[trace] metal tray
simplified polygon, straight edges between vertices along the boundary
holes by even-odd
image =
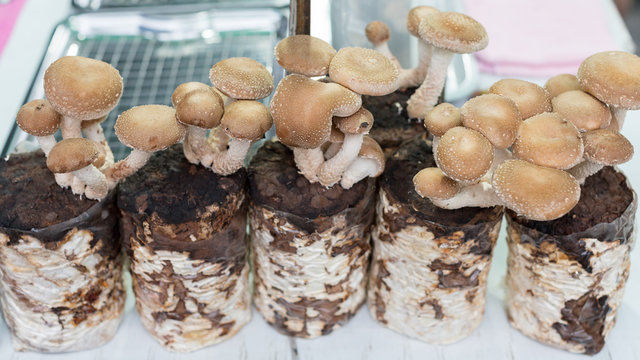
[[[186,81],[198,81],[209,84],[208,73],[212,65],[222,59],[237,56],[250,57],[264,64],[274,75],[277,84],[283,73],[277,63],[274,71],[273,49],[276,43],[285,35],[287,23],[286,12],[276,8],[246,9],[215,9],[177,12],[171,11],[105,11],[85,13],[71,16],[57,26],[25,101],[44,97],[43,76],[47,67],[58,58],[67,55],[78,55],[102,60],[111,64],[119,70],[124,80],[124,88],[121,100],[103,124],[105,135],[117,160],[125,157],[130,150],[118,141],[113,131],[113,126],[118,114],[134,106],[146,104],[162,104],[171,105],[170,97],[176,86]],[[2,152],[3,157],[10,153],[18,141],[31,138],[14,125]]]

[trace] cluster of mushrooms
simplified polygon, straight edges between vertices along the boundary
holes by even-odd
[[[596,173],[604,166],[620,164],[632,159],[633,145],[620,132],[626,110],[640,108],[640,78],[627,76],[631,73],[640,73],[640,57],[625,52],[611,51],[596,54],[586,59],[581,65],[576,76],[564,74],[553,77],[542,87],[522,80],[504,79],[493,84],[487,93],[470,99],[459,109],[448,103],[443,103],[433,108],[425,117],[425,126],[433,136],[433,149],[437,167],[423,169],[414,178],[415,190],[422,196],[431,199],[439,208],[454,209],[469,206],[485,207],[503,205],[521,216],[540,221],[556,219],[570,211],[580,199],[580,185],[587,177]]]
[[[361,95],[384,95],[397,90],[398,71],[390,60],[378,52],[370,49],[349,47],[337,51],[326,42],[308,35],[294,35],[280,41],[275,49],[275,56],[278,63],[291,74],[280,81],[272,99],[270,106],[278,138],[293,150],[295,163],[302,175],[312,183],[318,182],[327,188],[338,183],[347,190],[363,178],[379,176],[384,168],[384,154],[378,143],[367,135],[373,124],[373,115],[362,107]],[[310,77],[324,77],[316,81]]]

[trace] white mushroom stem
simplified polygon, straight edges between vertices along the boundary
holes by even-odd
[[[211,169],[216,173],[224,176],[229,175],[235,172],[243,166],[245,158],[250,148],[253,141],[249,140],[231,138],[228,149],[221,152],[217,152],[213,154],[213,160],[210,166]],[[205,166],[207,165],[203,162]]]
[[[332,158],[339,152],[342,147],[342,143],[340,142],[332,142],[325,151],[324,154],[324,159],[327,160]]]
[[[294,159],[297,167],[299,171],[310,183],[314,183],[318,181],[317,176],[317,172],[320,167],[324,162],[324,156],[322,150],[319,148],[308,149],[293,147]]]
[[[186,135],[183,146],[187,153],[190,149],[195,156],[195,161],[189,158],[193,155],[185,153],[185,155],[190,162],[196,164],[201,163],[205,164],[204,157],[211,156],[214,152],[212,148],[207,141],[206,136],[207,129],[202,128],[194,126],[188,126]]]
[[[183,153],[188,161],[193,164],[199,164],[200,160],[197,155],[192,148],[190,143],[186,137],[183,141]]]
[[[71,186],[73,182],[74,177],[73,174],[69,173],[56,173],[58,174],[54,174],[55,179],[57,184],[61,187],[63,188],[67,188]]]
[[[107,179],[104,174],[93,165],[90,165],[86,167],[72,172],[74,176],[85,184],[87,185],[83,192],[88,199],[99,200],[103,199],[107,196],[108,190],[108,184]]]
[[[351,164],[344,172],[341,181],[341,186],[345,189],[350,189],[354,184],[367,177],[374,176],[379,170],[378,163],[374,160],[365,158],[357,157]]]
[[[581,162],[575,166],[567,170],[566,171],[575,178],[581,185],[585,183],[586,178],[597,173],[599,171],[604,167],[604,165],[595,163],[585,159],[585,160]]]
[[[82,130],[88,139],[93,141],[103,147],[105,152],[105,161],[102,167],[104,169],[108,168],[114,164],[114,156],[110,147],[104,135],[103,129],[100,123],[93,123]]]
[[[72,193],[76,195],[81,195],[85,193],[85,183],[76,176],[73,176],[71,187]]]
[[[605,128],[616,132],[620,132],[624,123],[625,118],[626,116],[627,110],[622,108],[611,106],[612,118],[610,124]]]
[[[452,210],[467,207],[490,207],[498,205],[503,205],[501,201],[495,193],[490,183],[483,181],[479,183],[461,188],[460,192],[452,198],[444,200],[439,200],[431,199],[432,203],[438,207]]]
[[[107,172],[107,180],[110,189],[116,188],[115,187],[119,181],[135,173],[139,169],[143,167],[151,156],[152,152],[148,152],[140,150],[133,149],[129,155],[124,159],[114,164]]]
[[[318,180],[324,187],[330,187],[339,182],[342,175],[345,171],[358,156],[363,140],[363,134],[352,134],[346,133],[340,150],[332,157],[321,165],[318,170]]]
[[[63,139],[74,138],[82,138],[81,120],[67,116],[63,116],[63,119],[61,125],[61,131]]]
[[[417,66],[411,69],[403,69],[399,68],[398,87],[403,88],[414,87],[420,85],[425,79],[431,60],[433,49],[432,45],[423,40],[419,40],[419,62]]]
[[[36,138],[42,150],[47,158],[52,148],[55,146],[56,142],[55,138],[52,134],[47,136],[37,136]]]
[[[448,66],[450,64],[454,54],[450,51],[437,47],[433,47],[431,61],[425,78],[421,85],[411,97],[408,101],[407,111],[408,110],[409,117],[423,119],[428,111],[435,106],[444,86]]]
[[[221,126],[218,126],[210,131],[207,141],[213,148],[215,152],[218,152],[226,150],[229,143],[229,137]]]

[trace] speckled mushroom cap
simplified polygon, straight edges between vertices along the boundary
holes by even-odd
[[[365,34],[369,42],[376,46],[383,43],[388,41],[390,38],[390,30],[388,26],[384,22],[378,21],[371,21],[365,28]]]
[[[62,120],[62,116],[54,110],[49,102],[44,99],[36,99],[24,104],[20,109],[16,117],[16,121],[19,127],[25,132],[34,136],[44,136],[53,135],[58,129]]]
[[[529,161],[535,164],[560,169],[567,169],[574,166],[582,160],[583,152],[584,148],[580,134],[577,128],[570,122],[563,118],[560,114],[554,113],[543,113],[534,116],[524,121],[520,127],[517,138],[512,148],[514,154],[517,158]]]
[[[606,129],[599,129],[597,130],[589,131],[583,134],[584,148],[584,157],[588,160],[595,163],[605,165],[615,165],[624,163],[628,161],[632,158],[635,149],[628,139],[619,133]]]
[[[271,128],[273,121],[268,109],[265,105],[257,101],[243,100],[239,100],[230,104],[225,111],[221,124],[226,133],[230,136],[236,139],[249,140],[251,141],[261,139],[267,131]]]
[[[516,79],[502,79],[492,85],[489,90],[490,93],[503,95],[514,101],[518,108],[523,119],[545,112],[552,112],[551,100],[549,95],[545,89],[533,83],[527,81]]]
[[[378,96],[389,94],[397,89],[398,70],[388,58],[379,52],[371,49],[352,47],[347,47],[339,50],[332,60],[329,69],[329,75],[331,80],[350,89],[359,94]]]
[[[583,90],[589,93],[604,103],[621,108],[633,110],[640,109],[640,57],[629,53],[618,51],[608,51],[595,54],[583,61],[578,70],[577,78]]]
[[[338,84],[321,82],[310,79],[302,75],[292,74],[281,80],[271,101],[270,109],[275,125],[277,135],[281,142],[288,146],[310,149],[320,147],[330,136],[332,124],[332,116],[348,116],[356,112],[362,105],[361,96]]]
[[[81,127],[83,130],[94,124],[99,124],[103,122],[107,119],[108,115],[109,114],[107,114],[103,116],[95,119],[87,120],[82,121],[81,126]]]
[[[429,6],[418,6],[411,9],[407,15],[407,19],[406,26],[409,33],[414,36],[420,38],[419,29],[420,23],[427,15],[440,12],[439,10],[433,7]]]
[[[175,109],[176,114],[176,118],[180,123],[205,129],[212,129],[219,125],[225,111],[223,100],[217,93],[213,92],[209,87],[205,89],[196,89],[182,96],[178,104]]]
[[[571,122],[580,130],[594,130],[605,126],[609,124],[612,118],[610,109],[603,103],[591,95],[581,90],[569,90],[552,99],[553,111],[559,113],[566,119]]]
[[[65,56],[52,63],[47,69],[44,76],[44,89],[46,97],[57,112],[63,115],[82,120],[89,120],[99,118],[110,112],[117,104],[122,94],[123,88],[123,81],[117,69],[105,62],[78,56]]]
[[[449,199],[455,196],[460,190],[459,184],[445,175],[439,168],[435,167],[423,169],[416,174],[413,179],[414,186],[416,191],[420,196],[430,198],[428,199],[444,200]]]
[[[568,212],[578,203],[580,196],[580,185],[571,175],[564,171],[540,166],[521,160],[508,160],[497,167],[493,176],[492,184],[497,196],[501,199],[506,206],[514,211],[519,215],[534,220],[543,221],[552,220],[562,216]]]
[[[549,93],[549,95],[552,99],[557,96],[567,91],[576,90],[582,90],[576,76],[571,74],[559,74],[548,79],[543,88]]]
[[[171,98],[173,107],[176,107],[180,102],[185,95],[190,92],[196,90],[207,90],[211,91],[213,90],[209,85],[199,82],[187,82],[181,84],[177,86],[173,93]]]
[[[99,150],[96,144],[92,141],[85,138],[71,138],[62,140],[53,147],[50,152],[46,162],[49,169],[54,173],[67,173],[81,169],[90,165],[99,158]]]
[[[445,132],[454,127],[463,125],[460,114],[460,109],[449,103],[441,103],[427,113],[424,120],[424,124],[427,131],[435,136],[442,136]]]
[[[481,134],[474,130],[463,127],[454,127],[446,132],[440,139],[436,152],[437,163],[441,170],[449,177],[456,181],[475,182],[487,173],[491,166],[494,154],[494,149],[490,142]]]
[[[319,76],[326,75],[329,69],[329,65],[336,51],[332,46],[323,40],[309,35],[293,35],[282,40],[276,45],[274,53],[277,62],[285,69],[290,72],[295,73],[302,74],[306,76]]]
[[[357,112],[347,117],[333,117],[333,122],[336,127],[343,133],[356,134],[365,134],[369,133],[374,121],[373,115],[366,109],[361,107]]]
[[[515,103],[510,98],[495,94],[485,94],[473,98],[467,101],[462,107],[460,113],[462,124],[481,133],[498,149],[506,149],[514,142],[518,133],[518,129],[522,122],[520,113]]]
[[[144,105],[134,107],[122,113],[118,118],[114,127],[115,133],[119,140],[127,146],[141,151],[152,152],[162,150],[180,141],[184,136],[186,132],[186,127],[177,121],[175,111],[173,108],[163,105]]]
[[[255,60],[244,57],[236,57],[222,60],[215,64],[210,70],[209,76],[212,85],[225,95],[234,99],[257,100],[268,96],[273,91],[273,77],[263,65]]]
[[[455,53],[472,53],[484,49],[488,44],[488,36],[484,27],[474,19],[464,14],[453,12],[434,12],[424,17],[419,26],[419,33],[421,38],[439,48],[445,49]]]
[[[375,140],[368,136],[364,136],[362,145],[359,152],[358,157],[372,160],[376,163],[378,171],[371,177],[379,176],[383,173],[385,166],[385,158],[384,153],[381,147]]]

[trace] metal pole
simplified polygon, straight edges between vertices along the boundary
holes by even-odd
[[[310,34],[310,0],[290,0],[290,5],[289,35]]]

